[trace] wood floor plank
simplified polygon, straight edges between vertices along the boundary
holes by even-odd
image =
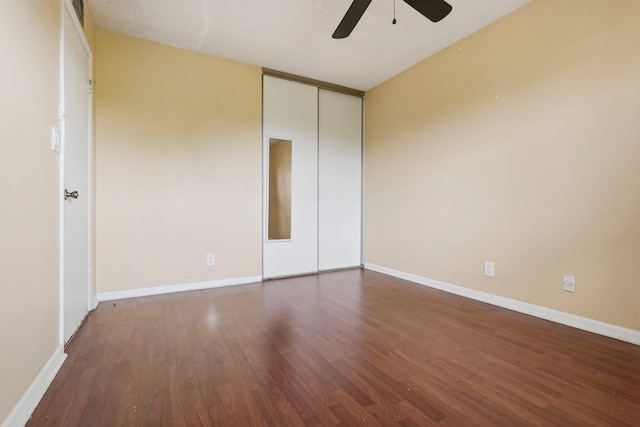
[[[563,426],[640,426],[640,347],[538,319],[365,270],[352,270],[248,285],[101,303],[89,316],[67,348],[68,357],[27,426],[326,426]]]

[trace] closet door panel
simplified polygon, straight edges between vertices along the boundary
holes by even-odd
[[[320,89],[319,94],[319,249],[319,270],[323,271],[360,266],[362,262],[361,252],[362,208],[362,98]]]
[[[318,272],[318,89],[314,87],[276,78],[265,76],[263,82],[263,167],[265,172],[264,179],[264,226],[263,277],[268,278],[289,276]],[[274,206],[277,202],[281,204],[280,209],[286,214],[278,213]],[[277,171],[269,170],[280,166],[283,171]],[[281,218],[274,218],[275,214]]]

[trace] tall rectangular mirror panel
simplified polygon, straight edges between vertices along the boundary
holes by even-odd
[[[292,148],[292,141],[273,138],[269,138],[268,181],[268,240],[282,240],[291,239],[291,170]]]

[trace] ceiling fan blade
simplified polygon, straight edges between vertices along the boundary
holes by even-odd
[[[349,36],[357,24],[368,7],[372,0],[354,0],[343,18],[333,34],[331,38],[338,39],[345,38]]]
[[[452,6],[444,0],[403,0],[408,4],[424,16],[433,22],[438,22],[448,15],[452,10]]]

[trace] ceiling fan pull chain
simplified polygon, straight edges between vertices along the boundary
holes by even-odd
[[[392,24],[396,25],[395,24],[397,23],[396,16],[396,0],[393,0],[393,19]]]

